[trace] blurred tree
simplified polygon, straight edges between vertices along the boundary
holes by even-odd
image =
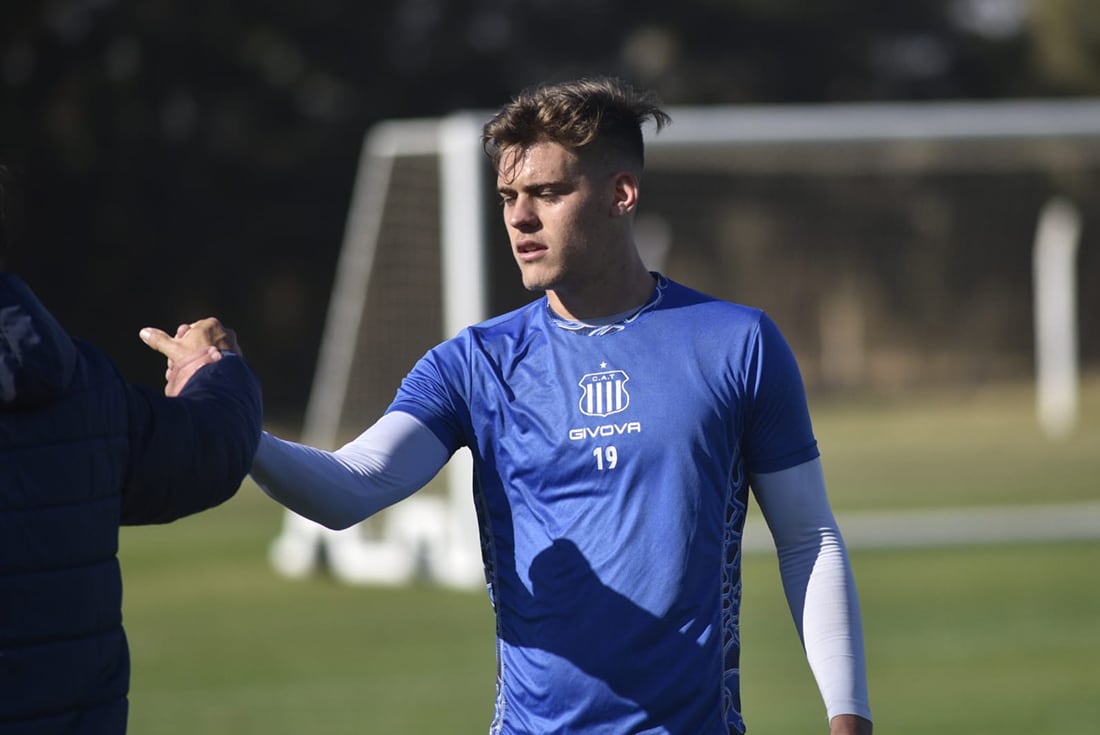
[[[1038,75],[1053,87],[1073,92],[1095,93],[1100,87],[1100,10],[1095,3],[1088,0],[1031,0],[1033,19],[1031,27]]]
[[[160,369],[132,335],[138,327],[217,313],[238,329],[248,352],[262,368],[270,415],[297,418],[307,395],[362,135],[383,118],[440,115],[457,108],[494,108],[519,88],[541,81],[595,73],[619,73],[658,90],[668,104],[750,103],[1083,94],[1099,91],[1095,44],[1098,12],[1088,0],[937,0],[915,3],[898,0],[683,0],[674,6],[654,0],[291,0],[142,0],[20,0],[0,9],[0,158],[22,172],[28,189],[24,247],[11,257],[74,331],[107,345],[125,367],[157,381]]]

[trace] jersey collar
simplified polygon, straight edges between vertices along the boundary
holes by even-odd
[[[553,324],[561,329],[585,336],[600,336],[621,331],[637,321],[641,316],[657,307],[661,302],[668,285],[668,280],[661,274],[654,272],[656,286],[650,299],[640,307],[601,319],[585,321],[564,319],[556,314],[550,306],[548,299],[544,299],[546,314]]]

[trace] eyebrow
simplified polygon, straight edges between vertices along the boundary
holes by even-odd
[[[515,193],[521,190],[527,193],[546,189],[557,190],[566,189],[570,186],[565,180],[546,180],[548,181],[534,182],[518,188],[514,186],[506,184],[497,185],[497,192],[502,194],[507,193]]]

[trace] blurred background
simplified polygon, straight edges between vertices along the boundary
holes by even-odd
[[[647,0],[237,0],[19,0],[0,8],[0,158],[22,182],[10,212],[14,242],[8,259],[71,332],[106,347],[128,377],[159,386],[164,366],[136,339],[137,330],[216,314],[234,328],[264,384],[268,426],[293,439],[302,430],[366,136],[383,121],[441,119],[457,111],[495,109],[523,86],[591,74],[617,74],[656,91],[670,108],[815,110],[853,105],[928,105],[1025,100],[1059,103],[1100,99],[1100,6],[1090,0],[835,0],[685,0],[672,4]],[[1095,594],[1100,453],[1100,142],[1051,136],[1037,143],[769,149],[766,156],[684,160],[665,152],[654,158],[639,224],[662,271],[696,288],[768,309],[788,336],[804,370],[835,507],[845,528],[895,535],[945,525],[938,510],[1020,508],[1003,533],[988,533],[990,515],[952,516],[959,531],[920,543],[852,543],[865,614],[872,699],[880,732],[1092,734],[1100,717],[1100,595]],[[492,617],[483,594],[420,583],[400,588],[350,587],[322,573],[290,582],[273,571],[267,554],[283,515],[250,484],[225,507],[163,528],[125,530],[126,622],[134,651],[132,733],[475,733],[488,729],[493,687]],[[1079,218],[1075,305],[1081,384],[1073,430],[1053,439],[1036,425],[1032,250],[1041,211],[1053,199],[1070,203]],[[784,606],[773,557],[754,553],[745,559],[744,668],[749,727],[761,735],[819,732],[825,719]],[[422,295],[425,311],[410,313],[373,284],[367,314],[419,340],[402,346],[390,373],[356,372],[349,394],[363,400],[339,431],[352,433],[383,408],[404,368],[440,333],[438,263],[392,245],[374,277]],[[413,156],[406,174],[405,225],[434,231],[440,215],[436,159]],[[491,269],[490,306],[497,312],[525,300],[502,244]],[[1037,523],[1041,505],[1062,514]],[[875,525],[882,512],[901,525]]]
[[[492,0],[211,2],[94,0],[28,0],[4,4],[0,21],[0,156],[25,182],[13,262],[73,332],[104,344],[130,375],[158,381],[160,368],[132,335],[147,322],[168,327],[210,312],[236,327],[264,379],[269,418],[292,426],[301,421],[344,230],[362,137],[377,121],[494,108],[530,83],[610,72],[657,90],[667,105],[814,103],[1079,97],[1100,93],[1100,12],[1088,0],[931,0],[927,2],[688,0],[678,4],[597,0],[514,3]],[[1009,180],[972,171],[970,178],[845,192],[843,178],[819,191],[749,193],[744,207],[757,209],[757,223],[722,235],[758,252],[769,217],[784,224],[780,240],[803,252],[791,273],[830,249],[860,268],[893,259],[895,274],[879,269],[880,290],[888,293],[911,276],[921,289],[946,288],[941,305],[897,304],[911,312],[940,308],[945,326],[961,288],[970,294],[966,316],[1000,355],[1018,360],[1012,374],[1028,370],[1029,329],[1004,335],[1025,311],[991,326],[976,311],[1001,312],[998,291],[1025,288],[1036,211],[1003,202],[1034,183],[1036,170]],[[1100,269],[1096,248],[1082,248],[1082,355],[1092,364],[1100,357],[1095,287]],[[1084,232],[1096,229],[1094,170],[1063,185],[1086,206]],[[969,224],[966,214],[977,207],[1014,217],[998,230]],[[862,208],[869,213],[860,229],[832,227],[821,214],[858,216]],[[725,275],[711,267],[718,244],[712,233],[698,255],[714,280]],[[764,306],[803,318],[787,294]],[[918,241],[921,255],[891,258],[895,245]],[[966,366],[968,376],[999,372],[992,360]],[[875,198],[907,210],[905,216],[883,216]],[[791,326],[799,353],[817,350]]]

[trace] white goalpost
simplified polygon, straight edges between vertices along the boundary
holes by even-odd
[[[441,226],[438,252],[442,266],[442,334],[431,335],[430,340],[449,336],[487,317],[487,305],[481,208],[482,170],[479,121],[471,114],[457,114],[441,121],[406,121],[380,124],[365,139],[347,228],[303,431],[303,441],[314,446],[333,448],[342,442],[340,431],[356,353],[369,338],[370,322],[366,307],[395,165],[403,158],[439,157]],[[472,467],[468,451],[457,452],[444,470],[445,493],[422,493],[385,512],[382,528],[368,535],[361,526],[334,532],[287,510],[283,531],[273,544],[270,555],[274,568],[292,578],[312,572],[323,558],[335,577],[347,583],[402,584],[424,574],[440,584],[462,587],[476,585],[482,578],[476,518],[469,497]]]
[[[639,241],[649,265],[718,279],[717,289],[751,290],[753,272],[736,284],[721,281],[715,259],[739,273],[782,256],[777,272],[792,264],[788,295],[777,294],[775,310],[789,309],[797,338],[802,330],[816,346],[806,363],[810,379],[855,383],[898,362],[895,352],[870,346],[883,304],[895,296],[886,287],[871,288],[856,254],[826,277],[804,264],[806,251],[778,254],[767,244],[783,236],[789,221],[765,216],[793,191],[831,216],[854,215],[820,204],[833,178],[844,177],[889,200],[875,184],[880,176],[1003,174],[1035,169],[1091,176],[1100,172],[1100,100],[1033,101],[747,107],[671,108],[672,126],[647,141],[647,194],[638,223]],[[490,315],[504,274],[497,278],[489,255],[503,236],[501,225],[491,221],[493,190],[479,138],[485,113],[466,111],[438,119],[388,121],[371,128],[364,142],[302,435],[304,443],[334,449],[358,434],[382,414],[405,372],[429,347]],[[308,574],[323,562],[340,581],[361,584],[401,584],[421,577],[456,588],[483,585],[479,536],[471,498],[471,458],[464,449],[426,489],[354,528],[334,533],[289,512],[270,553],[274,568],[290,577]],[[1074,425],[1078,371],[1076,265],[1083,232],[1080,204],[1056,187],[1029,183],[1012,210],[1031,223],[1034,249],[1032,297],[1024,308],[1032,316],[1038,421],[1050,437],[1064,436]],[[701,224],[738,243],[738,250],[708,243],[705,252],[695,230]],[[745,180],[765,182],[746,197]],[[789,182],[812,181],[808,194]],[[773,282],[761,281],[758,289],[776,291]],[[944,216],[930,203],[929,220]],[[700,191],[716,200],[699,203]],[[783,306],[780,296],[801,305]]]
[[[1056,197],[1044,207],[1039,216],[1034,252],[1034,313],[1037,411],[1040,427],[1048,437],[1063,438],[1071,432],[1077,421],[1079,397],[1077,290],[1077,253],[1082,224],[1079,211],[1070,202]]]

